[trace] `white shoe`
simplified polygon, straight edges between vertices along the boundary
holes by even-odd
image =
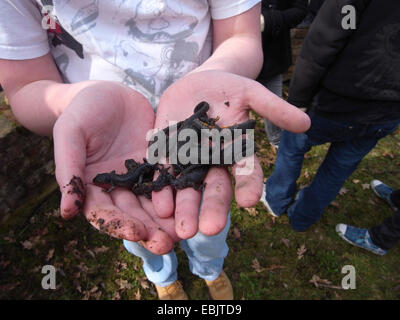
[[[280,216],[273,212],[273,211],[269,205],[269,204],[266,199],[266,187],[264,183],[263,185],[263,190],[262,195],[260,199],[260,200],[263,204],[267,210],[268,213],[274,217],[278,218]]]

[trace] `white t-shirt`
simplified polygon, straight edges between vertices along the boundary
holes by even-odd
[[[212,48],[211,35],[211,20],[228,18],[239,14],[255,6],[261,0],[81,0],[0,0],[0,59],[24,60],[39,57],[51,51],[57,65],[65,81],[71,83],[87,80],[109,80],[123,83],[144,94],[155,109],[163,91],[175,81],[198,66],[210,56]]]

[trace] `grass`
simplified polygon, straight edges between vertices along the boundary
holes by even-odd
[[[391,209],[373,194],[367,185],[374,178],[382,180],[396,188],[400,188],[400,133],[398,132],[381,140],[375,149],[364,159],[359,168],[347,181],[341,194],[325,211],[323,218],[306,232],[297,234],[290,227],[287,216],[275,219],[268,215],[261,204],[249,209],[238,208],[232,203],[232,224],[228,239],[230,250],[225,262],[225,270],[233,283],[235,299],[400,299],[400,247],[395,247],[385,256],[381,257],[349,245],[337,236],[334,229],[337,223],[347,223],[363,227],[371,227],[379,223],[392,214]],[[81,216],[66,222],[60,218],[58,208],[60,197],[58,191],[53,193],[34,210],[28,219],[0,228],[0,299],[157,299],[154,287],[146,279],[139,260],[125,251],[120,241],[99,233],[90,226]],[[186,256],[178,247],[179,277],[191,299],[210,299],[203,281],[190,273]],[[323,145],[311,150],[306,156],[302,173],[298,182],[300,187],[310,183],[329,146]],[[257,119],[256,138],[266,178],[272,173],[275,154],[267,143],[261,119]],[[54,265],[58,269],[55,290],[44,290],[41,286],[42,276],[41,267],[48,264]],[[339,290],[343,275],[341,271],[344,265],[354,265],[356,272],[356,290]],[[323,286],[317,286],[310,281],[314,277]],[[301,248],[305,251],[300,259],[299,252]]]

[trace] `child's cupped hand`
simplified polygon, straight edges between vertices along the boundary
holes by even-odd
[[[165,218],[159,218],[156,214],[152,202],[143,196],[138,197],[128,190],[119,188],[107,193],[92,183],[93,177],[100,172],[108,172],[115,170],[120,173],[125,172],[124,161],[130,157],[140,162],[146,156],[147,142],[145,138],[148,131],[152,129],[154,124],[154,111],[145,97],[133,90],[118,84],[109,82],[94,82],[92,85],[78,93],[56,122],[53,132],[55,150],[56,176],[62,194],[61,205],[61,216],[67,219],[74,217],[78,212],[82,212],[88,221],[97,229],[114,237],[135,241],[139,241],[150,251],[156,254],[165,254],[171,250],[175,242],[179,240],[175,232],[173,217]]]
[[[183,120],[193,114],[194,107],[201,101],[205,101],[210,104],[209,117],[219,117],[218,126],[228,126],[248,120],[250,110],[254,111],[263,118],[267,118],[280,127],[289,131],[298,133],[307,131],[310,126],[310,119],[304,112],[288,103],[272,93],[256,81],[226,72],[218,71],[199,71],[185,76],[170,86],[162,96],[157,111],[155,128],[164,128],[169,125],[169,121],[178,121]],[[153,204],[158,215],[164,218],[174,216],[176,232],[178,236],[185,239],[193,236],[198,230],[206,235],[214,235],[222,231],[227,221],[227,214],[230,209],[233,191],[231,179],[227,170],[222,168],[214,167],[208,173],[204,181],[206,185],[201,203],[201,192],[190,188],[179,190],[175,196],[170,188],[166,188],[157,193],[153,193]],[[255,205],[261,197],[263,180],[263,172],[255,154],[252,158],[254,164],[250,174],[236,174],[239,164],[235,164],[232,171],[235,179],[235,198],[239,207],[249,207]]]

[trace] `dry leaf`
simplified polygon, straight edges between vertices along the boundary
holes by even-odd
[[[15,243],[16,241],[14,238],[6,236],[6,237],[3,238],[3,240],[8,242],[11,243]]]
[[[330,204],[331,206],[339,208],[337,207],[339,207],[339,203],[336,201],[332,201]]]
[[[322,287],[334,289],[338,289],[342,290],[343,288],[340,286],[338,286],[332,285],[330,281],[326,279],[322,279],[318,276],[317,275],[313,275],[312,279],[309,282],[314,284],[317,288]]]
[[[264,272],[264,268],[261,267],[259,261],[258,262],[257,258],[255,258],[252,263],[252,268],[258,273],[262,272],[263,270]]]
[[[89,249],[87,251],[92,258],[95,258],[95,255],[93,251]]]
[[[355,179],[352,180],[353,183],[358,184],[360,181],[361,180]]]
[[[135,299],[137,300],[141,300],[141,296],[140,289],[138,289],[135,295]]]
[[[332,283],[330,281],[326,279],[322,279],[318,276],[317,275],[313,275],[311,280],[309,282],[314,284],[317,288],[322,284],[328,284],[328,285]]]
[[[365,190],[370,189],[371,185],[370,187],[370,184],[362,184],[362,189]]]
[[[288,248],[290,247],[290,240],[288,239],[282,238],[281,240],[284,245]]]
[[[245,208],[246,212],[247,211],[249,215],[253,217],[257,216],[258,213],[255,207],[250,207],[252,208]]]
[[[46,261],[48,261],[53,257],[55,249],[53,248],[54,249],[50,249],[46,257]]]
[[[24,240],[26,241],[20,242],[24,249],[31,250],[33,246],[32,242],[28,240]]]
[[[109,248],[103,245],[104,246],[94,248],[93,250],[96,254],[101,253],[103,253],[109,250]]]
[[[131,289],[133,287],[127,280],[121,279],[116,279],[115,282],[119,287],[119,290]]]
[[[96,293],[94,292],[98,291],[98,287],[96,286],[94,286],[90,291],[90,293]]]
[[[302,259],[304,255],[307,250],[305,246],[305,244],[301,245],[297,252],[298,260],[301,260]]]
[[[348,189],[344,187],[340,189],[339,194],[342,195],[346,194],[348,191]]]
[[[150,286],[149,282],[145,279],[140,279],[140,284],[143,289],[146,290],[150,288]]]
[[[279,265],[272,265],[266,268],[265,269],[265,270],[270,271],[272,271],[278,269],[283,269],[286,267]]]
[[[120,294],[117,290],[114,294],[114,297],[113,295],[112,300],[120,300],[121,298]]]

